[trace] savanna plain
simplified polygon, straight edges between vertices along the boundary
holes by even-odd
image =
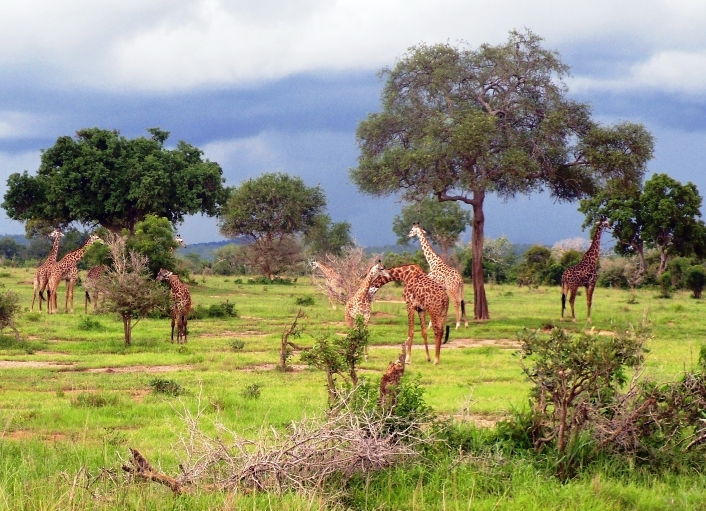
[[[644,373],[657,380],[673,380],[697,363],[699,351],[706,342],[705,303],[682,291],[661,299],[655,289],[639,289],[633,304],[628,290],[599,288],[595,291],[591,325],[586,324],[585,292],[576,299],[577,323],[560,322],[560,288],[487,284],[491,321],[453,329],[453,304],[449,310],[450,340],[442,349],[440,366],[427,363],[417,324],[412,361],[404,378],[414,378],[433,412],[468,436],[458,449],[439,450],[378,472],[352,478],[334,500],[319,492],[213,492],[199,489],[179,495],[162,485],[130,477],[121,468],[135,447],[162,473],[177,475],[184,456],[182,440],[189,434],[183,418],[200,410],[206,423],[220,422],[242,437],[256,438],[268,431],[286,431],[290,424],[306,417],[323,417],[328,409],[325,373],[305,365],[295,351],[288,361],[292,371],[277,371],[282,336],[301,309],[306,315],[299,320],[300,334],[292,340],[300,347],[312,346],[319,339],[347,335],[341,306],[334,310],[306,276],[288,285],[251,284],[248,278],[195,275],[189,285],[195,305],[234,304],[236,317],[190,319],[187,345],[169,343],[170,319],[143,318],[134,327],[131,347],[124,345],[122,319],[111,315],[83,313],[83,289],[77,286],[75,314],[63,314],[63,285],[59,292],[60,314],[30,312],[33,269],[1,268],[0,283],[17,292],[27,309],[18,316],[19,343],[8,328],[0,332],[0,509],[47,510],[62,509],[241,509],[312,510],[335,509],[397,510],[706,509],[706,478],[701,470],[662,473],[608,459],[596,461],[568,479],[558,479],[549,466],[532,457],[482,445],[500,421],[527,405],[530,386],[519,364],[517,332],[526,327],[543,335],[559,324],[575,335],[590,328],[604,336],[648,316],[652,331]],[[369,328],[369,355],[359,372],[375,386],[407,335],[407,319],[401,288],[390,285],[378,291]],[[472,317],[472,290],[467,283],[465,296]],[[163,392],[164,385],[181,392]]]

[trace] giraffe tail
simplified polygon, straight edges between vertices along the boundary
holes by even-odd
[[[445,338],[442,344],[446,344],[448,342],[450,330],[450,326],[448,325],[446,325],[446,329]]]
[[[87,301],[87,303],[91,303],[91,300],[89,291],[86,290],[85,293],[85,297]]]
[[[566,292],[563,288],[562,291],[562,296],[561,300],[562,306],[562,314],[566,307]]]
[[[462,317],[465,317],[466,313],[465,308],[465,301],[463,298],[461,301],[461,307]]]

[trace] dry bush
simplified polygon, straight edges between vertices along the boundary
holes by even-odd
[[[362,247],[346,247],[341,256],[326,254],[321,262],[332,269],[338,275],[332,282],[328,279],[323,280],[316,278],[322,275],[320,270],[312,267],[312,284],[326,296],[332,304],[336,303],[345,304],[347,299],[355,294],[366,271],[374,262],[381,258],[382,254],[366,255]]]
[[[196,412],[192,413],[185,407],[181,415],[188,432],[178,441],[187,458],[180,464],[181,474],[173,478],[154,469],[138,451],[131,449],[132,457],[122,468],[127,472],[168,486],[176,493],[183,493],[198,489],[202,491],[270,491],[280,493],[288,490],[326,492],[337,491],[325,484],[335,480],[337,488],[355,474],[363,474],[381,470],[403,460],[409,460],[417,455],[417,447],[431,440],[421,434],[422,429],[416,423],[401,431],[389,432],[390,414],[377,411],[353,410],[343,403],[329,413],[325,420],[305,419],[291,424],[284,434],[272,428],[261,430],[259,437],[253,440],[243,438],[220,422],[214,420],[215,435],[205,433],[201,426],[205,409],[200,402]]]

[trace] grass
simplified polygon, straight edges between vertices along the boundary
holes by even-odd
[[[294,372],[276,372],[281,336],[302,307],[306,313],[297,345],[312,346],[318,338],[344,335],[343,307],[333,310],[306,277],[284,286],[213,276],[189,285],[194,303],[205,308],[232,303],[238,315],[189,320],[189,343],[184,346],[169,343],[170,319],[142,319],[133,330],[133,346],[124,346],[121,319],[108,315],[83,314],[82,288],[76,290],[75,314],[64,314],[60,293],[60,315],[23,312],[16,323],[23,339],[18,344],[10,332],[0,332],[0,509],[233,509],[328,509],[325,501],[306,495],[196,495],[176,497],[157,485],[116,485],[121,460],[133,446],[168,473],[177,474],[181,453],[173,449],[185,430],[179,414],[205,403],[209,417],[217,417],[240,434],[253,435],[264,427],[285,428],[290,421],[323,413],[327,405],[324,373],[303,367],[296,354],[290,359]],[[366,509],[696,509],[705,501],[701,474],[665,480],[623,479],[601,472],[563,484],[537,473],[530,463],[512,459],[504,461],[494,476],[473,463],[453,461],[434,467],[421,466],[387,471],[360,482],[354,506]],[[492,320],[451,331],[450,344],[443,348],[439,367],[426,363],[417,325],[413,361],[407,370],[420,376],[426,400],[439,414],[485,425],[508,415],[513,408],[525,406],[529,387],[519,367],[512,342],[521,328],[542,329],[559,322],[561,296],[558,288],[531,289],[489,284],[486,289]],[[646,312],[654,327],[654,338],[648,346],[647,374],[666,381],[695,364],[706,333],[706,303],[682,292],[662,300],[656,290],[638,290],[636,304],[630,304],[627,290],[596,289],[591,325],[585,324],[585,294],[576,299],[577,323],[563,322],[563,326],[575,332],[592,327],[604,333],[638,321]],[[375,382],[397,353],[408,329],[401,288],[391,284],[378,291],[370,326],[370,354],[360,373]],[[7,269],[4,281],[28,308],[31,301],[32,269]],[[466,287],[467,311],[472,312],[471,289]]]

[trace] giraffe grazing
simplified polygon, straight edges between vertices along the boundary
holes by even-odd
[[[597,265],[599,258],[601,233],[605,230],[611,228],[610,223],[604,218],[596,223],[597,227],[590,246],[578,264],[568,267],[564,272],[561,279],[562,293],[562,301],[561,320],[563,321],[566,304],[566,298],[567,292],[570,292],[569,300],[571,308],[572,321],[576,323],[574,304],[577,291],[580,286],[586,287],[587,293],[587,322],[591,323],[591,315],[592,297],[597,280]]]
[[[96,235],[92,234],[87,240],[82,247],[67,254],[50,269],[48,283],[48,303],[47,305],[48,313],[53,314],[58,313],[57,295],[59,284],[62,280],[66,280],[66,289],[65,312],[68,312],[70,299],[71,305],[70,313],[74,313],[74,307],[73,303],[75,282],[78,278],[78,272],[77,263],[83,256],[87,248],[95,242],[106,243]]]
[[[327,296],[331,307],[335,310],[337,307],[336,299],[342,303],[346,304],[344,286],[340,275],[332,268],[316,260],[312,260],[310,263],[314,272],[317,268],[324,275],[328,292]]]
[[[42,311],[42,301],[44,301],[43,293],[47,285],[48,281],[49,272],[52,266],[56,264],[58,251],[60,240],[64,235],[59,228],[55,228],[52,232],[47,235],[51,238],[54,238],[52,248],[45,262],[36,270],[33,281],[33,294],[31,308],[32,312],[36,297],[39,296],[39,310]]]
[[[85,296],[84,313],[87,313],[88,302],[89,303],[93,302],[93,312],[97,312],[98,302],[97,304],[100,291],[98,286],[100,278],[107,269],[107,265],[100,265],[92,268],[88,271],[84,282]],[[105,292],[104,294],[104,301],[105,299]],[[90,298],[92,294],[93,298]]]
[[[156,281],[166,281],[170,287],[172,301],[171,312],[171,342],[174,342],[174,328],[176,323],[177,329],[177,343],[187,343],[187,336],[188,332],[187,327],[188,319],[188,315],[192,307],[191,297],[187,286],[180,281],[178,276],[174,274],[170,271],[162,268],[156,277]]]
[[[371,301],[372,295],[369,290],[373,281],[379,276],[391,277],[379,259],[378,262],[370,266],[364,278],[359,285],[357,290],[352,297],[347,300],[345,307],[345,319],[348,327],[351,328],[355,327],[355,320],[358,315],[362,315],[364,320],[364,325],[367,326],[369,322],[371,313]]]
[[[420,242],[425,257],[429,265],[430,269],[428,276],[432,279],[441,284],[446,290],[454,303],[456,322],[455,329],[459,328],[462,319],[466,328],[468,324],[465,310],[464,287],[463,280],[459,272],[455,269],[448,265],[436,254],[426,236],[426,232],[418,223],[414,223],[408,235],[408,239],[417,236]]]
[[[411,363],[411,353],[414,331],[414,319],[415,311],[419,314],[421,329],[427,355],[427,361],[431,361],[428,346],[425,312],[429,313],[435,336],[435,359],[434,364],[440,364],[440,352],[449,303],[449,297],[443,286],[429,277],[418,265],[411,264],[386,269],[389,276],[380,275],[374,280],[371,287],[378,289],[392,280],[404,282],[405,287],[403,294],[406,304],[408,319],[408,336],[406,340],[407,349],[405,363]],[[449,326],[446,326],[446,332],[443,343],[448,342]]]

